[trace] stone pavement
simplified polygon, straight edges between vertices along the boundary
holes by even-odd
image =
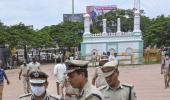
[[[132,83],[134,86],[135,84],[136,95],[137,93],[138,100],[170,100],[170,88],[164,89],[163,77],[164,76],[160,74],[160,64],[155,64],[153,65],[139,65],[127,66],[123,66],[119,67],[120,73],[120,79],[122,83]],[[18,69],[14,69],[12,70],[7,70],[6,72],[8,77],[10,81],[10,85],[5,84],[4,86],[3,99],[4,100],[17,100],[18,96],[24,93],[23,90],[22,81],[18,79],[18,75],[19,71]],[[47,65],[42,65],[41,68],[44,71],[48,73],[49,77],[49,85],[48,89],[52,94],[56,94],[56,86],[55,81],[53,75],[53,70],[54,64],[49,64]],[[94,73],[94,68],[89,68],[89,78],[91,79]]]

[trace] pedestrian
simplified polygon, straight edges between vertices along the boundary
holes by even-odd
[[[103,98],[101,92],[91,84],[90,83],[88,80],[88,73],[87,69],[89,61],[88,63],[88,61],[78,60],[73,60],[69,62],[66,62],[67,68],[67,72],[66,70],[67,75],[69,78],[70,83],[73,88],[77,88],[79,92],[78,91],[78,95],[77,100],[103,100]]]
[[[56,62],[57,60],[57,63],[54,67],[54,75],[56,82],[57,90],[57,94],[60,95],[61,95],[61,91],[62,87],[61,87],[64,80],[64,74],[66,71],[66,65],[62,62],[61,58],[57,58]]]
[[[3,68],[3,63],[1,59],[0,62],[0,100],[2,100],[3,92],[4,82],[4,78],[6,79],[8,86],[9,84],[10,83],[4,70],[5,69],[1,69]]]
[[[104,51],[100,58],[99,62],[99,66],[103,66],[106,62],[108,62],[109,57],[108,56]]]
[[[115,51],[114,55],[110,54],[109,57],[109,61],[116,60],[118,61],[117,53]]]
[[[104,76],[106,81],[108,85],[101,87],[100,90],[102,93],[104,97],[104,100],[137,100],[136,94],[135,94],[134,90],[134,86],[126,84],[124,84],[120,83],[118,76],[119,76],[118,63],[115,59],[114,61],[111,61],[104,64],[101,68],[102,72],[103,72],[103,76]]]
[[[30,93],[30,89],[29,78],[29,69],[27,64],[25,60],[21,66],[20,65],[19,79],[20,81],[22,79],[24,89],[24,92],[25,94]],[[22,78],[21,77],[22,74]]]
[[[93,67],[97,67],[96,66],[97,57],[95,52],[94,51],[91,57],[92,65]]]
[[[26,94],[22,96],[19,97],[19,100],[59,100],[59,98],[54,96],[53,96],[47,92],[48,83],[49,85],[47,78],[48,80],[48,75],[45,73],[41,71],[32,71],[29,76],[30,80],[29,83],[30,81],[31,86],[31,90],[32,92],[28,94]]]
[[[100,67],[102,66],[98,67],[96,67],[93,79],[92,78],[92,83],[95,87],[96,85],[96,88],[98,88],[102,86],[105,86],[107,84],[104,77],[103,78],[103,74]]]
[[[69,58],[70,60],[74,60],[74,55],[73,52]]]
[[[162,61],[161,72],[161,74],[164,74],[164,80],[165,88],[169,87],[170,77],[170,58],[168,53],[166,53],[165,56]]]
[[[39,71],[40,69],[40,64],[41,63],[37,62],[36,58],[32,58],[32,62],[31,62],[27,65],[29,66],[28,69],[29,67],[29,72],[35,71]]]
[[[62,99],[65,100],[77,100],[78,93],[78,89],[72,87],[69,80],[67,75],[65,75],[64,79],[65,77],[65,80],[62,87]],[[64,90],[65,88],[65,92]]]

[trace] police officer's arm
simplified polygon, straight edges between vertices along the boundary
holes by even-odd
[[[163,59],[161,67],[161,74],[163,74],[163,69],[165,65],[165,60]]]
[[[38,65],[38,69],[40,70],[40,63],[38,62],[37,61]]]
[[[92,80],[92,84],[95,85],[95,83],[97,76],[97,68],[96,68],[94,76]]]
[[[137,98],[136,94],[134,90],[134,88],[133,86],[131,93],[131,100],[137,100]]]
[[[102,97],[98,96],[100,95],[95,94],[91,94],[87,99],[84,100],[103,100]]]
[[[20,65],[20,67],[19,77],[19,81],[21,79],[22,69]]]
[[[30,66],[31,65],[27,64],[27,78],[29,76],[30,70]]]

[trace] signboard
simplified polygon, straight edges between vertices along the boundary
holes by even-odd
[[[83,22],[84,21],[83,14],[63,14],[63,21],[65,22],[66,21],[79,22]]]
[[[115,5],[109,5],[105,6],[87,6],[86,8],[86,12],[91,16],[92,20],[96,19],[96,17],[106,13],[112,10],[116,10],[117,8],[117,6]]]

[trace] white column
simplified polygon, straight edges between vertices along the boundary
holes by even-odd
[[[141,32],[140,27],[140,0],[134,0],[134,11],[135,9],[134,14],[134,28],[133,32]]]
[[[120,33],[121,31],[121,27],[120,18],[118,18],[117,21],[117,33]]]
[[[84,17],[84,34],[82,35],[90,35],[90,18],[89,14],[85,14]]]
[[[106,31],[106,19],[103,19],[103,34],[104,34],[108,33]]]
[[[72,14],[74,14],[74,0],[72,0]]]

